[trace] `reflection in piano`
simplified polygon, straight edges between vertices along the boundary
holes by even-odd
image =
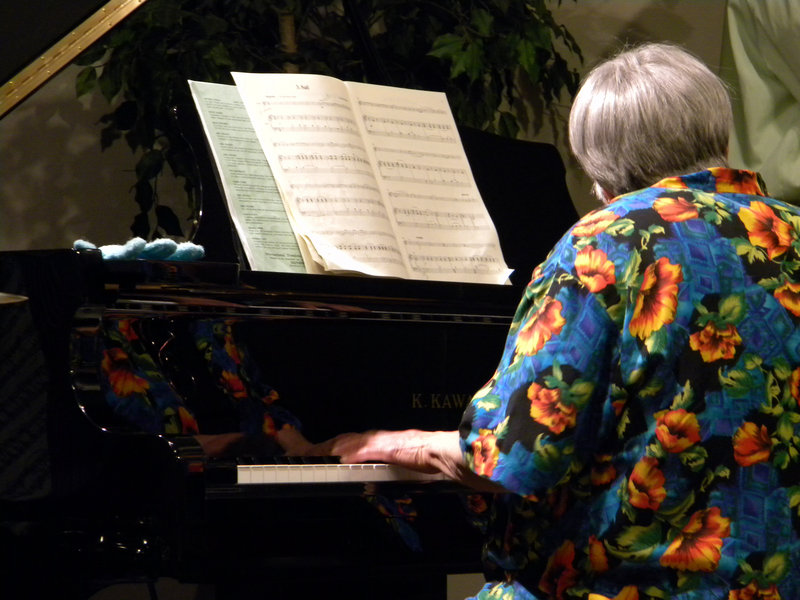
[[[310,440],[321,441],[344,431],[383,428],[453,429],[470,395],[490,376],[500,352],[519,290],[511,286],[465,285],[381,279],[240,272],[235,264],[215,263],[103,262],[96,252],[0,252],[0,290],[30,298],[19,304],[14,339],[34,340],[24,378],[48,383],[35,404],[15,398],[20,378],[4,372],[0,385],[6,417],[0,437],[9,442],[20,430],[14,422],[39,420],[39,453],[14,455],[14,444],[0,452],[0,499],[6,520],[36,525],[14,540],[15,551],[51,572],[48,582],[36,579],[33,565],[5,579],[34,586],[57,581],[64,596],[87,597],[91,590],[114,581],[171,576],[181,580],[216,584],[219,598],[247,586],[310,591],[333,581],[363,586],[364,597],[387,596],[386,580],[402,599],[443,593],[446,573],[479,571],[480,533],[474,526],[469,493],[450,481],[383,465],[289,464],[264,425],[297,424]],[[229,381],[208,354],[226,349],[249,368],[236,373],[252,378],[241,385]],[[217,435],[243,431],[244,438],[214,457],[205,452],[197,434]],[[10,464],[41,470],[23,498]],[[211,349],[200,332],[216,331],[220,344]],[[126,327],[126,344],[117,336]],[[398,576],[410,587],[395,585]]]

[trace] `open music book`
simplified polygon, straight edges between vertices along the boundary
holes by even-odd
[[[251,268],[257,270],[326,273],[361,273],[369,275],[465,282],[506,283],[510,270],[505,266],[495,228],[477,189],[445,94],[352,82],[319,75],[233,73],[236,86],[191,81],[190,85],[217,168],[230,213]]]

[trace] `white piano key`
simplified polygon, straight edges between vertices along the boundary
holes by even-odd
[[[362,483],[376,482],[445,480],[444,475],[421,473],[394,465],[373,463],[363,464],[324,464],[290,465],[285,464],[273,465],[238,465],[237,470],[237,483],[241,485],[266,484]]]

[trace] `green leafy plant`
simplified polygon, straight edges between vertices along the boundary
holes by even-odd
[[[446,92],[457,122],[515,138],[520,129],[520,104],[550,108],[564,92],[575,94],[579,74],[566,63],[569,56],[581,57],[579,47],[568,31],[556,22],[544,0],[150,0],[75,60],[82,67],[75,82],[78,96],[97,90],[110,102],[111,110],[102,117],[101,148],[123,139],[138,154],[134,198],[140,209],[131,226],[132,233],[147,239],[188,235],[173,211],[159,200],[158,181],[167,164],[176,177],[182,178],[193,218],[198,215],[197,181],[191,156],[172,113],[172,107],[191,104],[187,79],[232,84],[231,71],[320,73],[347,79]],[[359,28],[347,17],[358,14]],[[373,49],[378,60],[368,60]]]

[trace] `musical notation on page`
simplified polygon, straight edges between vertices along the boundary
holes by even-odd
[[[491,222],[482,214],[458,212],[436,211],[425,209],[411,208],[413,209],[395,209],[394,213],[396,220],[400,226],[405,227],[450,229],[461,230],[483,230],[491,228]]]
[[[377,161],[380,174],[383,179],[401,182],[411,182],[435,185],[445,185],[461,187],[468,187],[469,183],[464,179],[468,172],[462,167],[453,167],[435,166],[424,163],[397,160],[395,161]]]
[[[459,193],[459,190],[452,190],[448,193],[448,189],[439,189],[440,193],[435,194],[427,193],[420,194],[395,191],[388,194],[395,202],[400,203],[414,205],[426,205],[433,203],[443,206],[447,206],[451,203],[463,203],[470,204],[474,202],[474,198],[468,194]]]
[[[189,85],[212,153],[231,218],[251,268],[257,270],[301,273],[307,270],[275,180],[251,121],[235,86],[190,81]]]
[[[431,255],[411,254],[411,260],[415,269],[429,274],[438,273],[467,273],[471,274],[490,273],[498,267],[498,261],[492,257],[484,256],[471,256],[473,257]]]
[[[351,117],[336,115],[304,114],[265,114],[266,122],[271,131],[283,133],[348,133],[358,135],[358,127]]]
[[[388,118],[365,116],[363,121],[367,131],[370,135],[379,136],[397,137],[421,141],[454,143],[458,140],[457,135],[446,123],[441,123],[408,119]]]
[[[268,100],[259,101],[258,104],[268,110],[271,108],[288,108],[295,109],[302,108],[308,111],[313,111],[319,108],[330,108],[335,107],[347,111],[349,110],[350,102],[349,98],[340,96],[334,96],[324,95],[310,99],[299,98],[294,94],[285,97],[275,96],[269,96]]]
[[[445,94],[344,81],[320,75],[232,73],[239,94],[279,192],[308,271],[352,272],[395,277],[505,283],[510,272],[504,265],[496,232],[475,184]],[[430,260],[411,260],[408,250],[411,239],[443,244],[424,254],[438,257],[440,264],[432,269]],[[469,264],[473,256],[486,256],[494,269],[442,266]]]
[[[341,173],[362,174],[366,176],[371,176],[372,170],[371,164],[367,157],[358,153],[336,152],[303,152],[294,154],[278,154],[277,158],[282,169],[288,173],[296,173],[301,172],[306,175],[311,172],[318,173]]]
[[[368,216],[388,221],[388,215],[383,204],[372,198],[364,197],[360,198],[351,196],[345,199],[320,196],[299,196],[297,200],[298,209],[302,215],[310,217],[316,216],[322,218],[328,218],[332,216]]]
[[[440,104],[432,104],[429,102],[421,102],[411,101],[407,103],[402,103],[371,100],[361,96],[357,101],[357,105],[365,112],[376,109],[378,113],[393,113],[398,111],[406,113],[419,114],[436,115],[441,119],[446,120],[451,117],[449,106],[446,107]],[[398,89],[396,88],[386,88],[389,89]],[[427,95],[427,92],[422,93]]]

